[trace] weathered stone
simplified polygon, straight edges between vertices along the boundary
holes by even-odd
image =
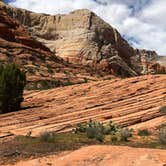
[[[160,113],[160,107],[165,104],[164,97],[165,99],[165,85],[166,75],[148,75],[122,79],[114,79],[102,81],[97,81],[89,83],[67,87],[62,87],[44,91],[26,91],[24,95],[25,99],[22,106],[28,109],[16,113],[12,113],[5,115],[0,115],[0,130],[3,134],[8,131],[17,135],[26,135],[28,131],[32,131],[32,135],[36,136],[37,135],[44,131],[53,131],[60,132],[69,131],[74,128],[75,128],[76,124],[87,121],[91,119],[103,122],[107,122],[111,120],[115,123],[121,126],[130,126],[135,129],[139,129],[144,128],[153,129],[158,126],[159,126],[165,121],[165,117]]]
[[[15,19],[11,18],[3,7],[0,11],[0,63],[5,63],[14,62],[16,63],[27,72],[27,79],[28,83],[27,86],[35,89],[39,82],[44,85],[48,87],[53,87],[68,84],[85,82],[86,77],[86,81],[93,79],[94,81],[95,72],[85,67],[76,65],[68,64],[61,59],[56,57],[53,52],[52,52],[44,45],[33,37],[31,37],[26,29],[18,23]],[[33,86],[29,85],[33,84]]]
[[[159,55],[154,51],[146,50],[137,49],[135,50],[136,54],[135,63],[138,65],[136,66],[140,66],[139,69],[142,74],[151,74],[149,73],[157,74],[166,73],[166,66],[163,65],[159,59],[160,59]]]
[[[25,10],[11,7],[1,2],[0,3],[0,8],[6,11],[12,18],[17,19],[20,23],[26,27],[31,35],[36,39],[41,42],[46,46],[57,56],[62,58],[66,61],[75,64],[81,64],[85,66],[90,66],[95,70],[102,71],[116,75],[129,76],[133,76],[141,74],[156,73],[165,73],[165,68],[161,65],[155,64],[157,60],[158,56],[155,51],[140,50],[138,49],[134,50],[121,36],[116,29],[111,26],[105,22],[99,17],[95,14],[87,9],[77,10],[66,15],[57,15],[39,14]],[[24,38],[20,38],[23,42],[33,47],[33,42]],[[11,32],[8,32],[9,36],[5,36],[12,40],[12,36]],[[34,47],[37,47],[36,43]]]
[[[166,67],[166,56],[159,56],[157,62],[162,65]]]
[[[93,67],[94,68],[102,68],[103,61],[107,61],[107,71],[111,72],[116,73],[117,67],[121,74],[127,72],[127,76],[133,76],[138,74],[138,72],[133,70],[133,66],[131,62],[131,57],[135,56],[135,52],[133,48],[123,39],[116,29],[112,27],[95,14],[87,9],[79,10],[72,12],[67,15],[53,15],[39,14],[31,12],[26,10],[13,8],[4,4],[0,6],[6,10],[12,17],[16,19],[27,28],[32,35],[33,36],[43,43],[54,52],[57,56],[61,57],[67,61],[78,64],[81,64]],[[113,66],[111,61],[112,57],[114,60],[114,64],[117,63]]]

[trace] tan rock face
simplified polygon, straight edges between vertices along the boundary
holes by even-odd
[[[136,52],[135,63],[136,63],[140,66],[139,69],[142,74],[147,74],[151,73],[156,74],[166,73],[166,66],[163,66],[165,65],[161,63],[162,59],[163,58],[160,58],[158,54],[154,51],[144,50],[136,49],[135,52]]]
[[[166,67],[166,56],[159,56],[157,62],[162,65]]]
[[[84,84],[58,88],[44,91],[27,91],[24,96],[25,100],[23,103],[22,107],[27,109],[17,112],[15,112],[4,115],[0,115],[0,137],[10,133],[25,135],[31,130],[34,137],[44,131],[51,131],[60,132],[68,131],[75,128],[76,124],[87,121],[91,119],[103,122],[107,122],[111,120],[121,126],[128,126],[136,129],[140,129],[144,128],[153,129],[157,126],[161,125],[165,120],[165,117],[160,112],[160,106],[165,105],[166,75],[158,75],[154,76],[148,75],[149,76],[144,76],[121,79],[115,79],[102,81],[98,81]]]
[[[131,63],[131,57],[135,56],[135,53],[133,49],[121,36],[115,29],[105,22],[92,12],[88,10],[79,10],[72,12],[67,15],[57,15],[53,16],[44,14],[38,14],[24,10],[20,9],[13,8],[9,6],[1,5],[1,8],[4,8],[12,17],[16,19],[22,24],[27,27],[30,33],[54,52],[56,55],[61,57],[67,61],[74,63],[78,63],[89,66],[106,71],[122,75],[129,76],[137,75],[137,70],[133,71],[133,66]]]
[[[13,18],[18,20],[20,24],[24,25],[31,35],[33,37],[44,44],[46,46],[52,51],[52,59],[54,59],[56,55],[62,58],[66,61],[71,62],[74,64],[80,64],[84,65],[89,66],[95,70],[102,71],[116,75],[128,76],[132,76],[140,74],[155,73],[165,73],[166,69],[162,66],[156,63],[156,59],[158,56],[154,51],[140,50],[134,50],[121,36],[118,31],[105,22],[92,12],[88,10],[79,10],[72,12],[67,15],[53,15],[39,14],[31,12],[26,10],[14,8],[4,4],[5,3],[0,2],[0,9],[5,11]],[[22,41],[26,45],[35,48],[42,48],[42,50],[49,51],[48,49],[35,40],[35,45],[32,39],[17,35],[17,39]],[[10,40],[11,40],[13,36],[9,30],[7,35],[2,35]],[[2,54],[1,59],[5,60],[7,58]],[[3,28],[3,33],[6,34],[6,28]],[[24,57],[28,54],[25,52]]]
[[[46,69],[42,70],[41,67],[43,66],[47,67],[45,62],[50,61],[50,59],[54,62],[52,63],[58,62],[58,59],[53,55],[49,49],[40,42],[30,37],[26,29],[21,26],[13,19],[3,10],[0,10],[0,58],[0,62],[2,63],[11,62],[15,62],[28,72],[29,77],[30,75],[35,75],[35,70],[34,69],[37,63],[41,65],[37,68],[42,72]],[[33,73],[29,70],[34,70]],[[33,65],[32,63],[33,60]]]
[[[135,51],[137,56],[141,59],[144,60],[152,61],[156,61],[158,58],[158,54],[154,51],[147,50],[143,49],[136,49]]]
[[[3,7],[0,11],[0,63],[5,63],[14,62],[16,63],[27,72],[27,80],[28,82],[27,87],[31,89],[39,89],[45,86],[45,88],[59,86],[64,84],[80,83],[85,82],[89,80],[96,80],[95,76],[95,72],[90,68],[79,65],[68,64],[59,58],[44,45],[33,37],[31,37],[27,30],[8,14]]]

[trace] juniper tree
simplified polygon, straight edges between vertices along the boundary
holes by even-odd
[[[4,113],[16,111],[20,109],[20,105],[23,100],[23,92],[26,82],[26,75],[24,71],[20,70],[18,66],[14,64],[8,64],[6,65],[0,65],[0,113]]]

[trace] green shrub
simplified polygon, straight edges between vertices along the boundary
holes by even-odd
[[[122,128],[120,129],[119,130],[117,134],[120,142],[121,141],[128,141],[128,138],[132,137],[132,135],[133,129],[124,128]]]
[[[103,142],[103,141],[105,137],[105,136],[102,132],[98,132],[95,137],[95,139],[101,142]]]
[[[44,142],[53,142],[54,140],[53,134],[46,131],[44,133],[43,131],[40,135],[40,140]]]
[[[148,129],[141,129],[143,130],[139,130],[138,133],[139,136],[149,136],[150,135],[150,131],[149,133]]]
[[[112,135],[111,137],[111,141],[114,142],[116,142],[118,139],[116,135]]]
[[[96,137],[97,133],[99,133],[98,129],[96,128],[95,128],[90,127],[86,128],[86,133],[87,137],[92,139]]]
[[[48,65],[47,64],[48,73],[53,74],[54,72],[52,68]]]
[[[107,135],[111,135],[111,141],[116,141],[118,140],[123,141],[127,141],[130,136],[131,138],[133,129],[123,128],[119,128],[111,121],[109,122],[105,125],[102,123],[96,121],[90,120],[90,121],[86,123],[78,124],[75,130],[75,133],[81,132],[85,133],[87,137],[92,139],[93,138],[97,140],[102,142],[104,139],[106,134]]]
[[[103,141],[104,137],[104,127],[102,123],[96,121],[90,120],[88,124],[87,125],[86,130],[86,134],[88,138],[94,138],[99,141]]]
[[[86,132],[87,124],[85,123],[78,123],[76,127],[75,133],[76,131],[76,133],[79,132]]]
[[[161,113],[166,115],[166,106],[162,106],[161,108],[160,106],[160,111]]]
[[[111,121],[109,121],[104,127],[104,134],[108,135],[106,134],[114,135],[116,135],[114,134],[118,131],[118,127]]]
[[[25,72],[20,70],[17,65],[13,64],[9,64],[5,65],[1,65],[0,68],[0,113],[6,113],[19,110],[20,109],[20,105],[23,100],[23,92],[26,82],[26,76]]]
[[[166,127],[162,127],[164,128],[160,128],[158,134],[158,139],[160,143],[165,144],[166,144]]]
[[[158,128],[158,129],[165,128],[166,128],[166,122],[162,123]]]
[[[31,74],[35,74],[35,70],[32,68],[28,68],[27,71]]]
[[[103,141],[104,137],[104,127],[102,123],[96,121],[90,120],[88,121],[90,122],[84,123],[80,124],[82,123],[77,124],[76,130],[75,131],[76,133],[81,132],[85,133],[87,137],[92,139],[94,138],[99,141]]]

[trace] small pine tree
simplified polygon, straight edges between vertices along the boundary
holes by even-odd
[[[0,113],[6,113],[16,111],[20,109],[20,105],[23,100],[23,92],[26,82],[26,76],[25,72],[20,70],[17,65],[13,64],[8,64],[6,65],[0,65]]]

